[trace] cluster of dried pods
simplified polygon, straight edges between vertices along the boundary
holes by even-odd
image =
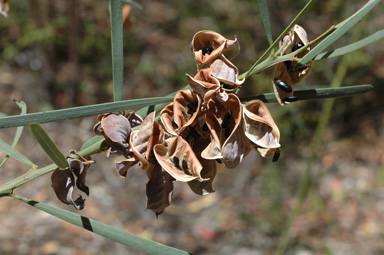
[[[238,68],[230,61],[238,55],[240,48],[237,39],[230,40],[213,31],[200,31],[194,35],[191,46],[197,65],[197,74],[193,77],[187,74],[187,80],[192,90],[181,90],[175,96],[173,102],[163,108],[160,114],[162,125],[155,121],[155,112],[150,113],[144,120],[134,113],[112,113],[100,115],[94,129],[94,134],[104,136],[107,147],[106,155],[116,154],[123,155],[125,159],[115,164],[120,176],[126,177],[129,168],[138,163],[148,176],[149,180],[146,186],[147,208],[152,210],[159,216],[171,202],[174,181],[186,182],[195,194],[204,195],[215,191],[212,184],[216,174],[216,163],[222,164],[227,168],[235,168],[253,148],[263,157],[273,157],[273,161],[277,161],[280,154],[280,133],[266,105],[261,100],[255,100],[242,104],[236,94],[244,81],[238,79]],[[78,160],[70,159],[70,168],[65,170],[56,170],[52,176],[53,187],[60,200],[67,204],[73,204],[78,210],[84,206],[84,200],[80,197],[76,200],[71,199],[74,185],[74,173],[77,178],[77,187],[88,195],[89,190],[85,183],[85,175],[89,166],[92,162],[90,158]],[[273,82],[278,100],[282,105],[295,100],[292,87],[309,74],[310,63],[296,71],[291,70],[295,62],[287,61],[277,65]],[[280,42],[281,54],[292,52],[308,44],[305,31],[298,25]],[[308,52],[308,48],[297,56],[299,57]]]

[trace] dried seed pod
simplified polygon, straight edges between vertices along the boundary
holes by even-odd
[[[175,179],[157,163],[153,166],[152,173],[146,186],[147,205],[146,208],[151,210],[156,213],[156,217],[162,213],[165,209],[167,207],[171,204],[173,193],[173,183]]]
[[[142,164],[142,169],[148,170],[149,164],[150,159],[154,157],[152,151],[154,146],[162,141],[164,134],[163,130],[159,123],[154,121],[155,116],[155,112],[152,112],[144,119],[141,126],[139,130],[133,131],[130,137],[129,144],[132,151],[132,155],[131,155],[124,160],[116,163],[116,167],[120,176],[125,178],[127,175],[128,169],[139,162]],[[147,171],[147,172],[150,177],[150,172]]]
[[[305,65],[296,70],[293,70],[294,65],[296,65],[297,61],[286,61],[276,65],[273,82],[275,94],[278,101],[282,106],[291,102],[298,101],[293,99],[293,86],[297,84],[302,81],[305,77],[309,75],[311,68],[311,62],[309,62]],[[309,41],[307,37],[307,34],[303,28],[297,25],[294,26],[294,27],[279,43],[281,50],[281,55],[287,54],[291,52],[294,52],[305,46],[309,45]],[[310,51],[309,47],[304,50],[293,57],[301,58]]]
[[[200,116],[202,115],[201,110],[201,99],[196,94],[189,90],[180,90],[175,96],[173,103],[167,105],[161,112],[161,120],[164,126],[169,133],[173,135],[181,135],[189,126],[193,126],[197,121]]]
[[[218,90],[220,87],[220,81],[212,76],[212,69],[202,69],[193,77],[189,76],[191,75],[186,74],[188,83],[194,91],[197,94],[202,98],[204,98],[207,91],[212,90]]]
[[[74,151],[71,151],[69,156],[67,158],[69,167],[65,169],[57,169],[52,173],[51,177],[52,187],[55,193],[60,201],[66,204],[72,204],[76,209],[80,210],[84,208],[85,204],[85,200],[80,195],[75,201],[73,198],[73,192],[76,183],[77,188],[85,193],[89,196],[89,188],[86,186],[85,181],[88,169],[95,161],[89,156],[85,158],[81,156]],[[80,159],[73,158],[76,154]],[[75,175],[77,179],[75,180]]]
[[[188,184],[192,191],[200,195],[205,195],[214,192],[215,190],[212,185],[216,174],[216,160],[208,160],[201,157],[202,152],[209,144],[211,140],[209,136],[204,137],[200,137],[200,139],[191,146],[197,158],[203,167],[200,173],[202,178],[208,181],[201,182],[197,180],[188,182]]]
[[[204,30],[195,34],[192,40],[191,45],[192,52],[194,53],[195,59],[198,64],[205,64],[203,65],[209,64],[217,58],[218,56],[223,55],[228,59],[232,59],[237,56],[240,50],[239,44],[236,38],[233,40],[229,40],[224,37],[218,33],[212,31]]]
[[[83,209],[85,205],[84,206],[85,199],[83,199],[80,195],[77,200],[73,200],[72,195],[75,183],[74,175],[73,175],[71,170],[69,169],[56,169],[52,174],[51,179],[52,183],[52,187],[54,190],[59,200],[65,204],[72,204],[75,208],[79,210]]]
[[[212,76],[218,79],[222,84],[229,85],[230,90],[233,91],[237,90],[240,86],[244,83],[245,79],[241,80],[238,79],[239,72],[237,67],[231,62],[226,58],[223,56],[221,56],[214,60],[210,66],[210,69],[212,69]]]
[[[142,164],[142,169],[146,170],[148,167],[148,161],[153,153],[153,147],[161,142],[163,138],[164,134],[163,130],[160,124],[154,120],[155,118],[155,112],[152,112],[144,119],[140,129],[132,132],[129,143],[135,156]]]
[[[141,117],[133,113],[129,114],[127,117],[122,114],[109,113],[107,114],[103,114],[98,116],[99,122],[94,126],[93,131],[96,135],[101,135],[105,137],[107,146],[108,148],[106,152],[107,157],[114,153],[128,157],[132,156],[132,152],[129,144],[129,140],[133,125],[134,126],[140,125],[142,121]]]
[[[220,158],[227,168],[234,168],[241,162],[244,155],[245,149],[242,135],[241,124],[242,114],[240,101],[235,94],[228,94],[228,98],[226,101],[222,101],[214,91],[209,91],[206,96],[207,100],[207,108],[205,115],[206,122],[209,128],[212,139],[211,143],[207,147],[202,153],[202,157],[208,159],[216,159]]]
[[[167,139],[164,144],[158,144],[154,146],[154,153],[158,163],[175,179],[182,182],[187,182],[195,180],[201,181],[205,181],[208,179],[203,179],[200,174],[203,167],[196,156],[189,143],[179,136]],[[175,164],[175,156],[178,160],[178,165]],[[183,159],[180,167],[180,159]]]
[[[254,146],[259,153],[264,157],[272,157],[279,148],[280,146],[279,141],[280,137],[280,133],[278,128],[275,123],[267,107],[262,101],[258,100],[253,100],[243,105],[243,129],[245,135]]]

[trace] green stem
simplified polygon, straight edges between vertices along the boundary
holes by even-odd
[[[268,68],[281,62],[292,60],[294,55],[295,54],[291,53],[286,55],[276,57],[276,56],[273,55],[257,65],[257,66],[254,67],[253,70],[248,73],[247,76],[248,77],[251,75],[258,73]]]
[[[12,189],[7,189],[9,190],[4,190],[0,191],[0,197],[6,196],[10,196],[12,193]]]

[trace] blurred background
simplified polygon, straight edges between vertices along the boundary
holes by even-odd
[[[176,183],[173,204],[157,219],[153,211],[145,211],[146,200],[145,195],[146,173],[139,169],[131,169],[126,179],[120,178],[113,165],[117,157],[106,158],[104,154],[94,155],[97,162],[88,172],[87,181],[90,191],[84,210],[79,211],[58,201],[51,187],[50,175],[43,176],[17,189],[16,193],[32,199],[72,211],[138,235],[197,254],[247,255],[272,254],[288,240],[285,254],[309,255],[320,254],[384,254],[384,101],[380,97],[384,92],[384,51],[383,40],[347,56],[314,62],[311,75],[295,89],[328,87],[343,68],[345,72],[341,86],[372,84],[375,88],[367,93],[335,100],[325,129],[318,128],[319,119],[327,115],[324,107],[326,100],[301,101],[282,107],[275,103],[267,104],[281,133],[281,159],[276,163],[251,153],[238,168],[230,170],[220,168],[214,183],[217,192],[204,197],[196,196],[184,183]],[[8,18],[0,16],[0,113],[8,115],[20,114],[13,99],[26,101],[29,113],[113,101],[110,32],[109,1],[49,1],[36,0],[30,1],[12,0]],[[193,35],[202,29],[215,30],[230,39],[237,37],[241,45],[241,53],[234,61],[241,73],[246,71],[268,47],[257,1],[236,1],[222,0],[200,1],[160,1],[138,0],[143,9],[132,8],[124,25],[124,99],[164,96],[187,85],[185,74],[195,75],[196,67],[190,47]],[[0,254],[143,254],[66,223],[11,198],[0,198]],[[317,2],[298,24],[306,28],[310,41],[333,25],[342,21],[364,5],[365,1],[326,0]],[[95,117],[43,124],[63,152],[81,148],[82,143],[93,136],[92,129],[96,121]],[[268,0],[274,39],[278,36],[304,6],[307,1]],[[365,37],[384,27],[383,6],[381,2],[371,13],[332,46],[337,48]],[[238,95],[247,95],[273,92],[272,82],[273,67],[247,79]],[[51,163],[32,137],[26,128],[16,148],[41,167]],[[0,169],[0,184],[4,183],[26,172],[28,168],[9,158],[5,166]],[[302,204],[297,216],[292,218],[292,212],[298,203],[298,190],[304,176],[308,176]],[[0,130],[0,138],[11,144],[15,132],[15,128]],[[285,230],[290,218],[294,219],[288,236]],[[316,133],[320,140],[314,139]]]

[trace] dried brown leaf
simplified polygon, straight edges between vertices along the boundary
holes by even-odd
[[[252,143],[256,145],[258,152],[264,157],[268,157],[273,156],[274,152],[280,147],[279,141],[280,137],[280,133],[278,128],[273,119],[267,107],[262,101],[258,100],[253,100],[243,105],[243,121],[244,119],[243,130],[245,135]]]

